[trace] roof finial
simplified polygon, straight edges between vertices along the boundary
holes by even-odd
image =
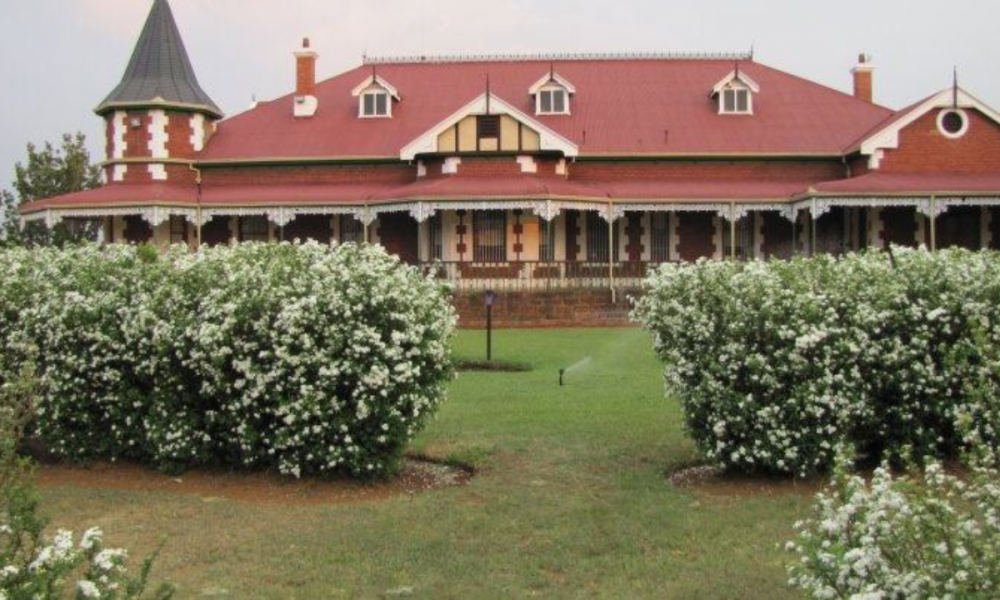
[[[953,108],[957,109],[959,105],[959,90],[958,71],[956,65],[953,69]]]
[[[752,61],[754,60],[755,52],[755,40],[751,42],[751,45],[749,53],[749,60]]]
[[[485,109],[486,115],[490,115],[491,90],[490,77],[489,73],[487,71],[486,78],[486,105]]]

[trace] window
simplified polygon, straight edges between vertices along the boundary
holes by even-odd
[[[723,90],[722,95],[722,102],[720,108],[720,114],[748,114],[752,113],[751,93],[750,90],[742,88],[733,88]]]
[[[499,137],[500,127],[500,118],[496,115],[480,115],[477,119],[477,134],[479,139],[495,139]]]
[[[181,244],[187,244],[188,240],[187,229],[187,221],[183,216],[172,215],[169,220],[170,230],[170,245]]]
[[[738,260],[749,260],[753,258],[755,242],[753,225],[754,219],[751,215],[737,221],[735,229],[736,236],[735,241],[735,255]],[[722,228],[722,236],[723,242],[724,258],[729,258],[732,254],[732,228],[730,222],[719,217],[719,222]]]
[[[539,241],[539,260],[543,262],[555,262],[555,252],[556,240],[555,229],[553,221],[541,221]]]
[[[566,89],[558,88],[541,90],[538,95],[538,101],[537,114],[567,114],[569,113]]]
[[[391,116],[390,109],[389,94],[383,90],[366,92],[361,95],[362,103],[362,116],[370,118],[388,117]]]
[[[443,225],[440,213],[434,213],[428,220],[428,247],[430,260],[435,261],[443,260]]]
[[[670,213],[666,212],[650,212],[651,230],[651,250],[650,257],[652,262],[657,263],[666,262],[670,260],[670,240],[671,236],[670,227]]]
[[[266,217],[262,216],[245,216],[239,218],[239,240],[242,242],[269,242],[269,225]]]
[[[498,262],[506,262],[506,235],[507,231],[506,222],[506,212],[499,210],[473,211],[473,229],[474,261],[483,263]]]
[[[339,217],[339,243],[343,244],[348,243],[362,243],[364,236],[364,227],[361,221],[350,216],[345,215]]]
[[[938,116],[938,130],[946,137],[952,139],[956,139],[964,136],[968,129],[969,123],[966,113],[960,109],[947,109],[940,112]]]
[[[587,243],[587,261],[594,263],[608,263],[609,225],[596,211],[588,211],[586,215]],[[615,222],[613,244],[613,261],[617,262],[619,258],[619,234],[617,224]]]

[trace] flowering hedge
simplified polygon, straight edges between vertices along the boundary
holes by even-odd
[[[169,466],[212,464],[276,467],[288,474],[340,472],[364,477],[392,474],[406,444],[440,403],[452,371],[448,343],[456,321],[444,289],[376,247],[247,244],[205,250],[195,256],[177,249],[161,256],[150,248],[84,246],[70,249],[14,250],[0,252],[0,344],[10,356],[36,351],[44,392],[37,406],[36,433],[58,454],[75,458],[125,458]]]
[[[797,537],[785,545],[794,560],[789,565],[789,583],[816,598],[996,598],[1000,592],[1000,488],[994,457],[985,461],[977,457],[964,479],[947,473],[939,462],[931,460],[920,478],[894,477],[886,464],[874,471],[870,485],[860,476],[847,472],[846,464],[838,463],[832,487],[818,495],[811,517],[796,524]]]
[[[649,276],[633,315],[653,333],[655,349],[666,364],[666,381],[680,397],[688,429],[709,459],[725,467],[745,471],[768,471],[801,475],[829,469],[837,442],[848,441],[871,459],[894,458],[904,447],[917,456],[953,455],[962,443],[954,425],[959,414],[983,414],[982,397],[971,394],[967,382],[982,373],[987,339],[996,340],[1000,317],[1000,255],[954,250],[932,253],[921,250],[896,249],[892,255],[880,253],[767,262],[708,262],[665,265]]]

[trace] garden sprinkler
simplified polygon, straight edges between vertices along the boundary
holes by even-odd
[[[561,368],[560,370],[559,368],[559,386],[562,387],[564,386],[564,381],[565,369]]]

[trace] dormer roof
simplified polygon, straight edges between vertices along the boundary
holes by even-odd
[[[529,95],[535,95],[543,88],[551,84],[555,84],[565,89],[570,94],[576,94],[576,87],[568,80],[553,70],[550,70],[529,88]]]
[[[397,89],[376,73],[373,73],[367,77],[357,86],[353,89],[351,93],[353,97],[357,97],[373,86],[381,87],[397,101],[402,100]]]
[[[713,86],[710,96],[714,96],[720,93],[725,89],[732,87],[735,84],[739,84],[754,93],[759,93],[761,87],[744,71],[737,68]]]
[[[94,111],[101,115],[119,108],[159,106],[187,109],[219,118],[224,115],[199,84],[171,10],[168,0],[155,0],[121,82]]]

